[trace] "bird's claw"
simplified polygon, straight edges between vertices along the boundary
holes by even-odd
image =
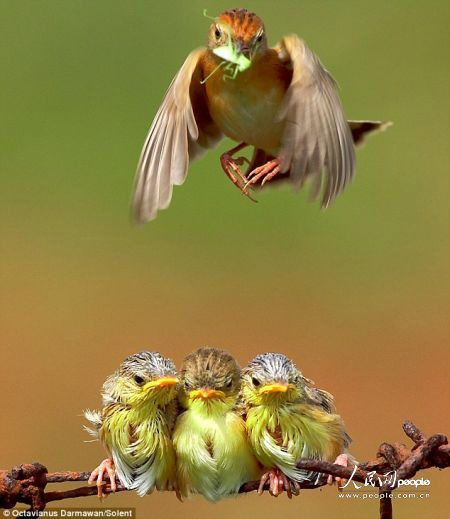
[[[263,178],[261,185],[263,185],[269,181],[277,175],[280,171],[279,161],[276,159],[274,159],[261,166],[256,168],[249,173],[246,177],[247,181],[245,186],[255,184]]]
[[[330,485],[336,483],[338,490],[342,490],[340,489],[347,483],[347,479],[336,476],[329,475],[327,479],[327,484]],[[338,455],[335,461],[334,460],[334,464],[341,465],[341,466],[348,467],[349,464],[348,455],[344,453],[339,455]]]
[[[240,169],[236,164],[234,160],[230,158],[227,160],[223,160],[222,165],[223,163],[223,168],[233,183],[242,193],[242,194],[246,196],[253,201],[256,201],[250,194],[248,189],[245,184],[246,180]],[[236,178],[235,173],[239,178],[239,180]]]
[[[292,499],[292,495],[298,496],[300,491],[300,485],[295,481],[290,480],[282,471],[277,468],[274,468],[263,474],[260,480],[258,491],[259,496],[263,493],[265,484],[269,481],[269,492],[273,497],[277,497],[285,490],[289,499]]]
[[[273,179],[280,171],[280,163],[278,159],[274,159],[269,161],[265,164],[261,166],[256,168],[246,175],[246,182],[243,187],[247,189],[262,179],[261,186]]]
[[[110,488],[113,493],[117,490],[116,475],[113,459],[107,458],[100,463],[99,466],[92,471],[88,480],[88,484],[93,484],[96,480],[97,490],[97,494],[100,500],[108,496],[103,492],[103,488],[106,483],[107,482],[103,480],[106,473],[108,475],[110,482]]]
[[[228,177],[239,190],[252,201],[257,202],[250,194],[249,189],[245,186],[247,179],[240,169],[238,165],[242,165],[244,162],[249,160],[244,157],[240,157],[234,160],[232,156],[233,149],[231,151],[223,154],[220,158],[221,164],[224,171]]]

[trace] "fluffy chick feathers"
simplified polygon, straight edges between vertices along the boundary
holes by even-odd
[[[228,353],[212,348],[201,348],[185,358],[181,372],[180,403],[185,410],[178,418],[174,431],[173,440],[177,456],[177,474],[179,489],[182,496],[200,494],[210,501],[217,501],[223,497],[237,493],[242,483],[260,478],[260,470],[248,444],[244,420],[234,411],[240,387],[240,369],[235,360]]]
[[[318,476],[312,473],[297,469],[296,464],[301,457],[331,461],[347,450],[350,440],[341,417],[336,414],[332,394],[314,387],[312,381],[304,377],[296,368],[292,361],[282,354],[268,353],[256,356],[242,372],[242,383],[239,408],[245,418],[251,444],[258,460],[267,468],[277,467],[287,476],[294,481],[300,482]]]
[[[139,495],[144,495],[156,488],[160,490],[175,488],[175,455],[171,439],[171,434],[177,414],[176,393],[176,369],[173,363],[158,353],[145,351],[126,357],[117,371],[107,378],[102,389],[103,408],[101,412],[87,410],[84,415],[93,428],[86,428],[91,435],[101,440],[113,459],[117,475],[122,485],[130,489],[135,489]]]

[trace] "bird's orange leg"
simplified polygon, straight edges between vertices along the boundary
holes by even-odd
[[[110,486],[112,491],[115,492],[117,489],[116,479],[116,475],[114,465],[112,458],[107,458],[101,462],[97,468],[93,470],[88,480],[88,484],[93,484],[96,480],[97,490],[97,494],[100,499],[106,496],[103,492],[103,486],[107,483],[103,479],[106,472],[110,480]]]
[[[220,160],[223,170],[233,183],[243,194],[252,200],[255,201],[251,196],[245,184],[247,183],[247,179],[238,166],[241,165],[246,161],[248,161],[245,157],[241,157],[234,159],[233,155],[242,149],[248,146],[246,143],[242,143],[226,152],[220,156]]]
[[[346,479],[329,475],[327,479],[327,484],[332,485],[335,481],[339,490],[341,486],[345,485],[347,481]],[[348,455],[344,453],[339,455],[338,455],[334,463],[342,466],[347,467],[349,463],[348,456]]]
[[[261,166],[256,168],[247,175],[246,180],[247,180],[243,188],[246,189],[250,186],[255,184],[262,179],[261,186],[273,179],[280,171],[280,163],[278,159],[274,159],[269,161],[265,164]]]

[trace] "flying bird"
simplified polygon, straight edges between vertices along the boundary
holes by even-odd
[[[299,492],[299,483],[306,480],[316,481],[318,474],[299,469],[295,466],[301,457],[329,461],[346,466],[355,462],[347,450],[351,440],[346,431],[342,418],[336,413],[332,395],[326,391],[316,388],[310,380],[304,377],[289,358],[282,354],[274,353],[266,353],[257,356],[242,370],[242,385],[240,397],[240,408],[245,419],[251,444],[256,457],[266,470],[260,480],[259,493],[262,493],[265,483],[269,481],[270,493],[276,496],[284,489],[290,496]],[[334,478],[330,477],[328,483],[332,483]]]
[[[97,482],[99,497],[103,497],[104,475],[108,474],[112,491],[116,490],[116,474],[123,487],[136,490],[141,497],[155,488],[159,490],[176,490],[175,465],[175,456],[171,436],[177,413],[177,404],[176,400],[178,379],[174,364],[159,353],[144,351],[127,357],[116,372],[107,378],[102,389],[103,410],[99,411],[85,411],[85,416],[93,428],[84,427],[91,435],[102,442],[106,448],[109,456],[90,474],[89,483]]]
[[[173,439],[177,460],[177,480],[179,491],[182,497],[200,494],[210,501],[217,501],[224,497],[236,494],[243,483],[259,479],[262,473],[248,443],[244,420],[234,411],[240,387],[240,369],[233,357],[224,351],[213,348],[201,348],[186,357],[180,372],[180,403],[184,411],[179,415],[174,430]]]
[[[284,180],[299,190],[307,179],[311,179],[311,197],[321,197],[321,207],[327,207],[352,179],[355,169],[354,144],[359,144],[367,133],[385,128],[388,124],[377,121],[347,121],[339,98],[335,81],[306,43],[295,35],[285,36],[273,49],[268,46],[264,22],[255,14],[245,9],[232,9],[223,12],[213,20],[209,30],[207,47],[192,51],[173,80],[151,126],[144,144],[137,168],[133,204],[134,215],[141,223],[154,219],[158,211],[169,207],[174,185],[181,185],[185,180],[190,162],[215,145],[226,135],[238,144],[220,157],[222,169],[237,188],[245,195],[251,198],[250,188]],[[237,155],[246,147],[254,148],[251,160]],[[240,167],[246,162],[250,163],[244,172]]]

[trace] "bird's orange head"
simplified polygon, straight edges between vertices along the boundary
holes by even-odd
[[[246,57],[251,60],[257,55],[267,50],[267,40],[263,21],[255,13],[242,8],[236,8],[222,12],[216,17],[210,28],[208,42],[208,46],[211,50],[229,44],[229,38],[231,38],[231,43],[238,54],[242,54]]]

